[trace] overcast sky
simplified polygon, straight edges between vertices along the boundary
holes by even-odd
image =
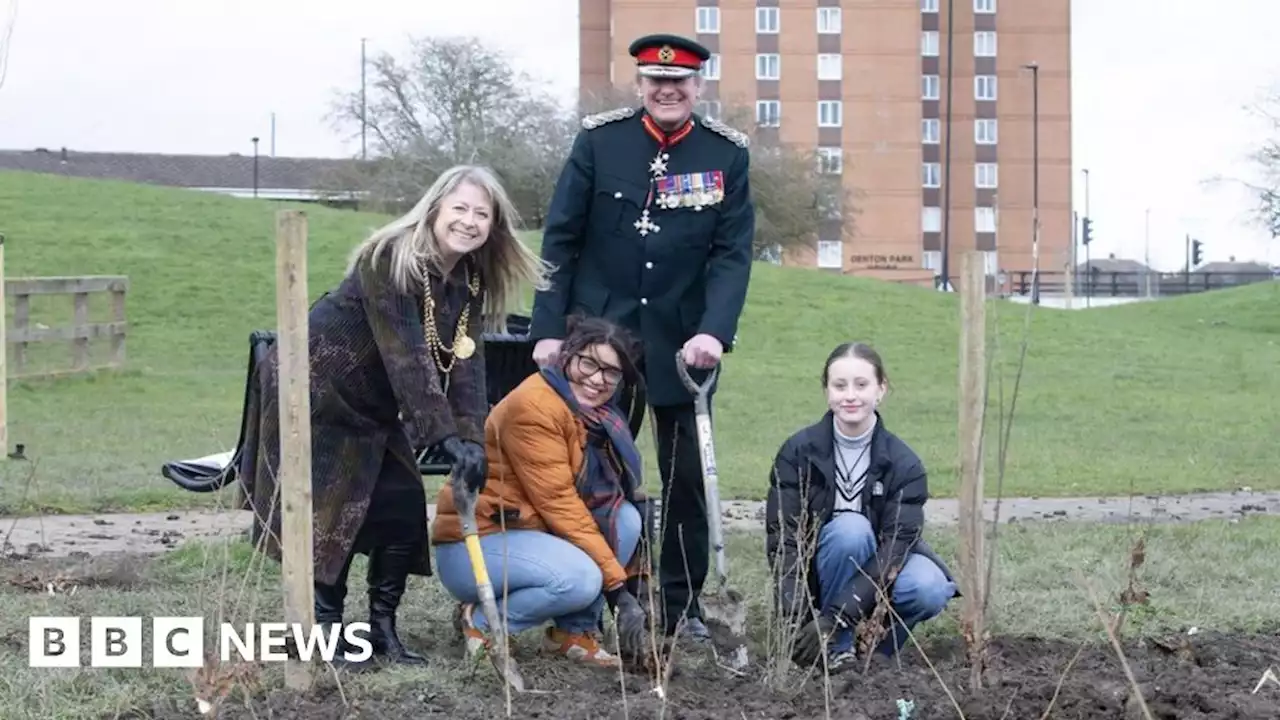
[[[252,151],[251,136],[261,136],[261,151],[269,154],[271,113],[276,113],[276,154],[320,156],[355,153],[359,147],[325,121],[335,89],[359,87],[360,38],[368,38],[369,51],[402,50],[409,35],[474,35],[507,52],[518,67],[545,79],[568,103],[574,98],[577,73],[577,0],[0,0],[0,29],[7,26],[10,9],[18,8],[0,92],[0,148],[222,153]],[[1249,198],[1233,188],[1207,189],[1202,181],[1217,174],[1240,176],[1249,171],[1242,158],[1267,130],[1242,109],[1280,77],[1280,55],[1274,51],[1274,30],[1280,26],[1280,3],[1275,0],[1073,0],[1074,144],[1077,210],[1084,212],[1083,167],[1091,170],[1090,200],[1097,238],[1092,251],[1142,259],[1148,207],[1152,263],[1167,270],[1181,267],[1186,231],[1203,238],[1209,260],[1256,258],[1280,263],[1280,249],[1245,222]]]

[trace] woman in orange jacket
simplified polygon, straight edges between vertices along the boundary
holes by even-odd
[[[623,654],[638,651],[647,628],[648,616],[637,601],[639,582],[649,566],[647,549],[642,546],[641,460],[632,435],[615,402],[624,383],[643,382],[633,359],[633,343],[624,330],[600,318],[574,319],[557,360],[526,379],[493,408],[484,426],[488,475],[476,503],[476,520],[484,558],[498,598],[499,611],[512,634],[549,622],[542,649],[591,664],[617,668],[619,658],[605,650],[595,635],[606,603],[614,613]],[[439,494],[433,532],[439,579],[460,604],[458,619],[469,652],[478,652],[486,643],[485,618],[474,610],[479,600],[451,488],[447,484]]]

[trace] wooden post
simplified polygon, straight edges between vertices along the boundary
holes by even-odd
[[[7,311],[8,307],[5,287],[4,246],[5,236],[0,232],[0,450],[7,454],[9,450],[7,419],[8,343],[7,330]]]
[[[986,376],[985,349],[985,310],[986,294],[984,264],[981,252],[970,251],[963,254],[960,288],[961,301],[959,351],[959,424],[958,429],[960,461],[959,518],[959,553],[961,590],[965,597],[963,627],[970,650],[971,688],[981,687],[985,633],[983,611],[985,604],[985,573],[983,493],[983,445],[982,441]]]
[[[276,266],[281,464],[279,474],[282,520],[282,566],[285,619],[286,623],[301,623],[304,628],[314,627],[313,582],[313,527],[312,502],[307,269],[307,222],[305,214],[299,211],[279,211],[276,222],[277,252]],[[298,660],[289,659],[285,673],[286,687],[305,691],[311,684],[311,671]]]

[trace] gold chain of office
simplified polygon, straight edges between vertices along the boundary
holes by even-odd
[[[445,346],[438,332],[435,314],[435,301],[429,285],[424,290],[423,308],[424,332],[428,346],[432,352],[438,367],[444,374],[449,375],[457,359],[466,360],[472,356],[476,349],[476,343],[469,335],[469,319],[471,302],[467,302],[462,309],[454,334],[454,341],[451,348]],[[470,298],[474,299],[479,293],[479,275],[469,269],[467,282]]]

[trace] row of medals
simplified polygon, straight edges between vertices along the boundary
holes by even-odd
[[[694,207],[696,211],[701,211],[703,207],[723,200],[723,191],[718,188],[707,190],[698,190],[688,193],[673,194],[669,195],[663,194],[657,200],[658,205],[670,209],[681,207]],[[665,175],[669,154],[660,151],[650,163],[650,171],[654,174],[653,181],[661,180]]]
[[[668,209],[674,209],[680,207],[692,207],[697,211],[701,211],[704,207],[723,200],[723,190],[716,188],[709,190],[697,190],[688,193],[672,194],[663,194],[658,197],[656,202],[658,206]],[[650,182],[655,182],[665,176],[666,168],[666,162],[669,158],[669,154],[660,152],[653,160],[650,165],[650,169],[654,176]],[[649,218],[649,212],[647,208],[642,211],[641,218],[634,223],[635,227],[640,231],[641,236],[646,236],[650,231],[658,232],[661,228]]]

